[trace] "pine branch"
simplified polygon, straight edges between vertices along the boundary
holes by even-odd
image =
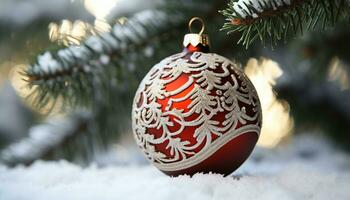
[[[228,5],[228,8],[220,12],[226,17],[227,22],[223,26],[222,30],[227,30],[229,34],[235,32],[239,32],[242,34],[238,44],[242,44],[247,48],[256,40],[260,40],[264,46],[269,41],[271,46],[275,46],[280,39],[286,41],[288,36],[293,35],[303,34],[304,30],[311,30],[318,29],[325,30],[334,26],[337,22],[350,20],[350,2],[346,0],[231,0]]]
[[[132,49],[138,48],[144,45],[151,37],[156,36],[163,31],[168,30],[169,26],[174,26],[179,21],[179,17],[173,16],[170,18],[164,12],[158,11],[143,11],[128,20],[127,24],[123,25],[119,24],[115,25],[112,32],[90,37],[82,46],[73,46],[60,50],[56,53],[47,52],[38,57],[36,64],[29,66],[25,73],[30,88],[36,86],[33,94],[34,104],[38,107],[45,107],[51,100],[55,101],[60,95],[64,99],[66,104],[71,105],[90,105],[92,98],[97,97],[96,95],[107,95],[97,93],[108,90],[104,87],[108,87],[111,80],[118,82],[115,78],[121,74],[110,74],[119,72],[114,70],[117,66],[128,53]]]
[[[0,152],[0,162],[7,165],[12,166],[19,164],[25,164],[27,165],[38,159],[53,157],[57,154],[65,154],[61,148],[61,152],[57,151],[58,148],[66,145],[72,142],[72,138],[79,138],[80,140],[84,140],[84,135],[87,135],[91,118],[91,113],[85,113],[81,112],[70,115],[67,119],[51,119],[42,124],[35,126],[31,128],[27,137],[15,143],[10,145]],[[72,148],[68,149],[66,147],[65,151],[79,151],[84,152],[84,146],[82,150],[76,143]],[[93,141],[85,141],[85,149]],[[79,155],[87,155],[83,153]]]

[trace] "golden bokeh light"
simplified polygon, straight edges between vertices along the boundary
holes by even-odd
[[[98,34],[99,33],[107,32],[111,30],[111,25],[107,22],[106,17],[115,6],[118,0],[85,0],[84,3],[85,8],[92,14],[96,17],[93,24],[79,20],[74,21],[66,20],[62,20],[61,23],[55,23],[53,22],[49,24],[49,36],[50,40],[67,46],[72,45],[79,45],[81,42],[83,40],[89,36]],[[126,20],[124,18],[120,18],[125,22]]]
[[[72,22],[68,20],[62,20],[61,24],[53,23],[53,22],[49,24],[49,36],[50,40],[67,46],[70,45],[76,45],[80,44],[80,41],[86,37],[88,32],[93,28],[90,24],[84,22],[79,20]]]
[[[78,45],[85,39],[89,36],[99,34],[97,33],[107,32],[111,30],[111,26],[106,21],[102,20],[96,19],[93,24],[92,24],[78,20],[72,22],[68,20],[62,20],[61,24],[55,23],[53,22],[49,24],[49,37],[51,41],[68,46],[71,45]]]
[[[331,62],[330,65],[328,73],[328,80],[336,82],[339,86],[341,90],[345,90],[350,88],[350,82],[346,67],[337,57],[334,57]]]
[[[118,0],[85,0],[84,3],[85,8],[91,13],[98,19],[105,19],[107,16],[115,6]]]
[[[261,104],[263,115],[263,123],[259,140],[258,145],[263,147],[272,148],[276,146],[289,137],[293,128],[293,120],[289,113],[289,104],[285,101],[277,100],[276,95],[273,90],[273,87],[276,83],[276,79],[281,76],[283,72],[277,63],[271,60],[262,58],[258,61],[257,59],[250,59],[247,64],[245,68],[245,72],[255,87],[259,96]]]
[[[23,74],[24,69],[28,66],[24,64],[18,64],[14,66],[13,66],[9,74],[9,80],[10,80],[13,87],[19,96],[24,99],[25,98],[30,94],[32,90],[29,88],[27,83],[25,79],[26,78]]]

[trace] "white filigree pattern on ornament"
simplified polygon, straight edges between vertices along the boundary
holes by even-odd
[[[209,157],[229,141],[242,134],[249,132],[260,133],[261,115],[260,103],[255,88],[243,72],[241,68],[224,57],[211,53],[195,52],[189,57],[184,53],[176,54],[165,59],[153,67],[140,84],[134,100],[132,114],[132,123],[134,135],[138,145],[149,159],[160,169],[166,171],[171,171],[185,169],[198,164]],[[198,141],[193,144],[186,140],[182,140],[179,136],[185,128],[190,127],[197,127],[192,136]],[[177,80],[183,74],[188,74],[188,81],[174,90],[168,92],[164,86]],[[186,109],[170,109],[174,103],[182,102],[188,99],[192,100]],[[170,150],[171,157],[157,150],[154,146],[168,142],[166,149]],[[225,112],[225,118],[222,123],[212,118],[219,112]],[[154,134],[149,134],[148,129],[156,129],[162,131],[161,136],[156,138]],[[158,100],[170,98],[164,110]],[[168,128],[174,126],[174,121],[181,126],[177,131],[172,131]],[[247,113],[245,105],[253,106],[253,114]],[[175,97],[188,89],[193,85],[192,90],[183,96]],[[198,116],[192,120],[185,120],[194,115]],[[195,152],[200,146],[204,146],[199,151]],[[219,66],[223,70],[216,70]],[[238,123],[244,125],[237,127]],[[169,116],[173,116],[172,121]]]

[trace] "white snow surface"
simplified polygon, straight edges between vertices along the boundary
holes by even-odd
[[[330,147],[324,142],[316,140],[312,137],[304,137],[296,140],[292,145],[275,150],[269,150],[257,148],[248,161],[237,171],[230,176],[224,177],[217,174],[197,174],[192,177],[182,176],[175,178],[168,177],[151,165],[142,165],[128,164],[113,166],[100,167],[96,164],[84,168],[66,161],[47,162],[43,161],[38,161],[28,167],[20,166],[13,168],[0,166],[0,200],[25,200],[29,199],[42,200],[80,200],[139,199],[165,200],[179,199],[183,200],[192,199],[217,199],[221,200],[232,199],[257,199],[262,200],[267,199],[271,200],[278,199],[318,199],[334,199],[341,200],[350,199],[350,185],[349,156]]]

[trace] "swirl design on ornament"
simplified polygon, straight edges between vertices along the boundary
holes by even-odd
[[[166,171],[171,171],[185,169],[201,162],[234,138],[249,131],[259,134],[262,121],[260,103],[255,88],[240,68],[236,64],[221,56],[211,53],[194,52],[193,54],[181,53],[166,58],[152,68],[141,83],[135,95],[132,113],[132,125],[135,138],[138,145],[147,157],[151,161],[160,169]]]

